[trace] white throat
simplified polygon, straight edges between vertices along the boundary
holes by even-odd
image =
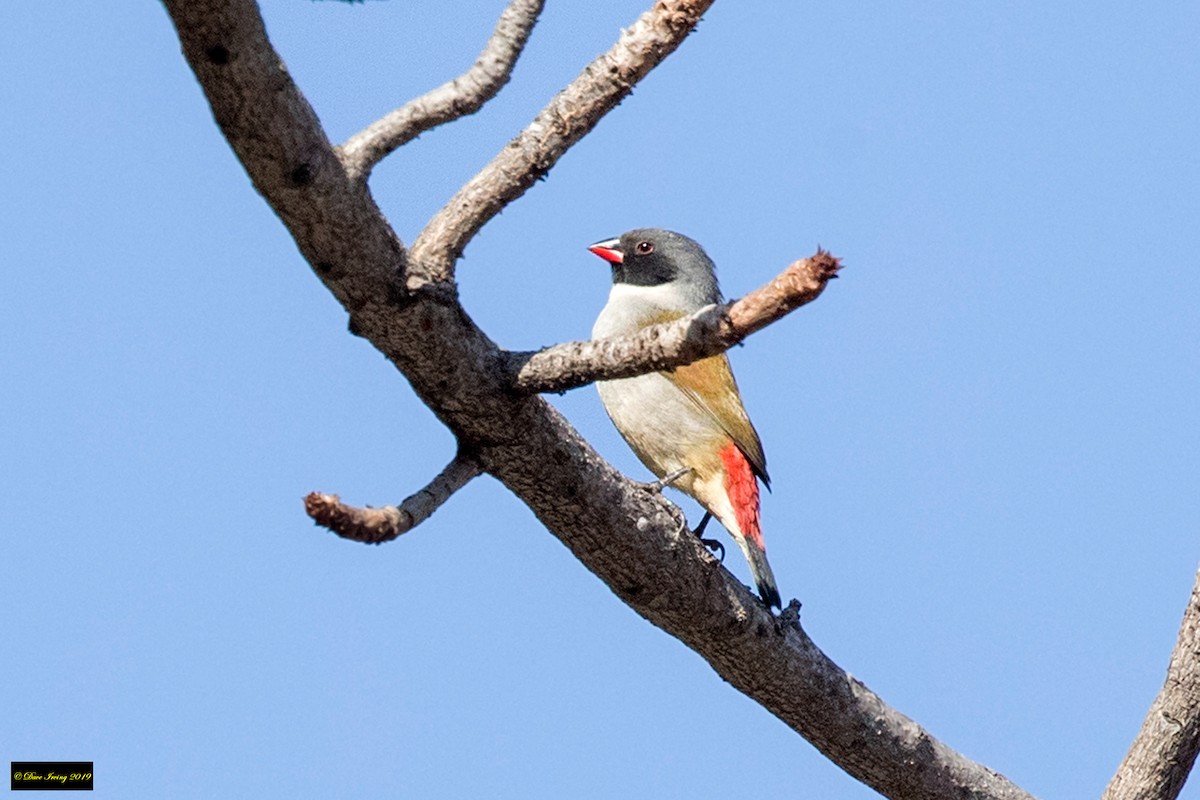
[[[592,331],[592,338],[601,338],[636,331],[649,324],[660,321],[664,313],[675,315],[690,313],[698,309],[676,282],[653,286],[640,286],[623,283],[614,284],[611,288],[607,303],[599,314]]]

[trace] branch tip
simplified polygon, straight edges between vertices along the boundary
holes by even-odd
[[[425,487],[407,498],[399,506],[357,507],[343,503],[337,495],[313,492],[304,497],[305,511],[317,525],[324,527],[343,538],[364,543],[379,544],[392,540],[423,522],[455,492],[480,473],[481,468],[476,460],[460,454],[436,477]]]
[[[478,111],[501,90],[508,81],[544,6],[544,0],[512,0],[501,15],[490,38],[472,66],[460,76],[412,100],[381,118],[350,138],[339,150],[348,173],[364,178],[385,157],[424,132]]]

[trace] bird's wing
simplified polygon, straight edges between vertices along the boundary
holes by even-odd
[[[667,378],[704,413],[710,417],[735,443],[749,461],[755,474],[770,488],[765,459],[760,439],[743,406],[726,355],[722,354],[694,362],[671,371],[661,373]]]

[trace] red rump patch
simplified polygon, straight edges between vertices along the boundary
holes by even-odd
[[[760,550],[765,551],[760,522],[760,504],[758,483],[748,460],[737,445],[731,441],[719,453],[725,469],[725,488],[735,512],[737,523],[743,533]]]

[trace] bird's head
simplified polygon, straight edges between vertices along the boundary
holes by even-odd
[[[697,308],[720,301],[721,297],[715,274],[715,265],[698,243],[682,234],[655,228],[643,228],[629,231],[616,238],[595,243],[587,249],[611,264],[613,285],[624,284],[633,287],[664,287],[679,293],[689,305]]]

